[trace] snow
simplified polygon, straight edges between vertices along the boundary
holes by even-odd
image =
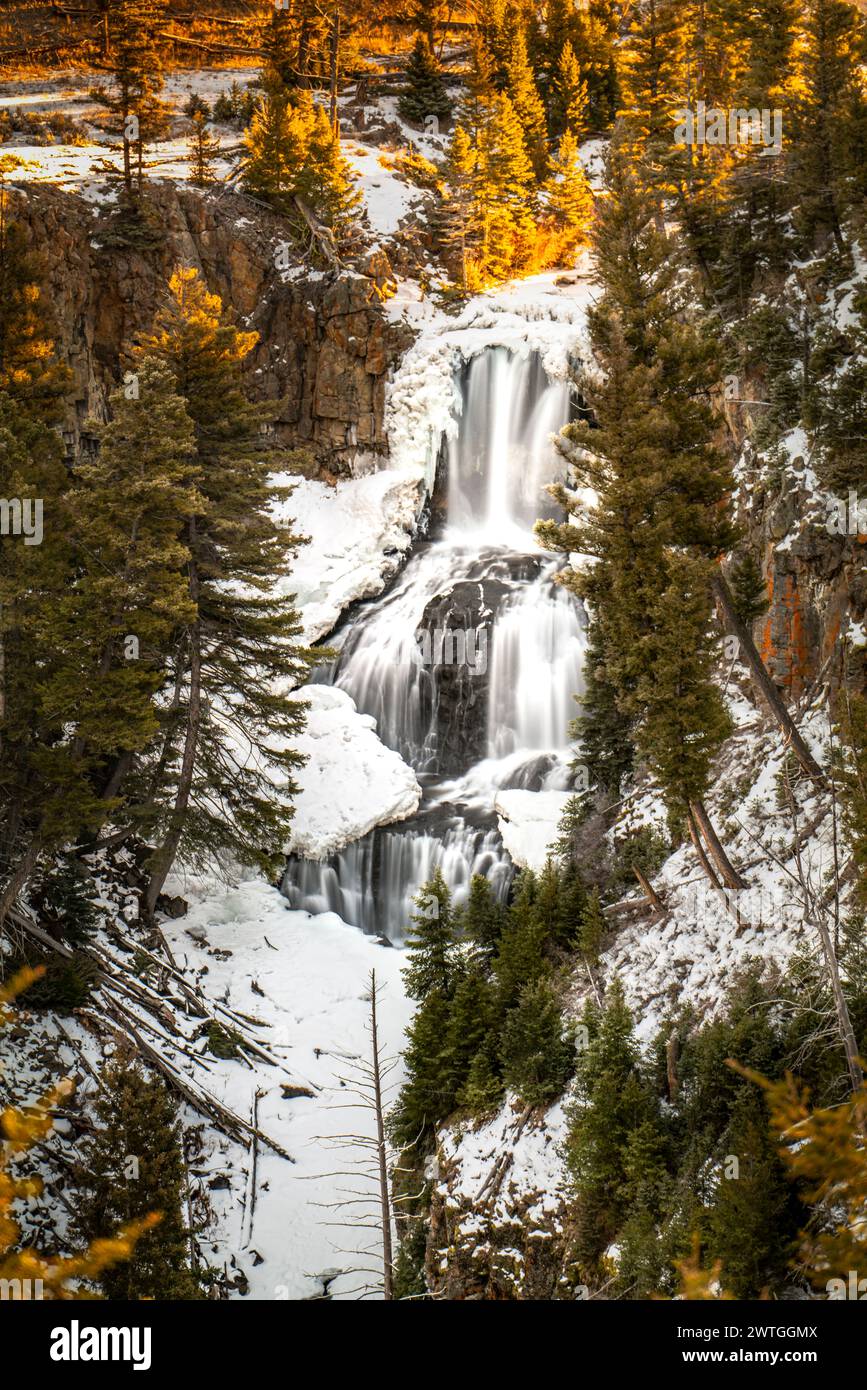
[[[437,1186],[450,1208],[460,1211],[457,1222],[462,1237],[485,1236],[494,1228],[514,1224],[516,1213],[532,1234],[533,1225],[544,1226],[547,1235],[560,1228],[565,1192],[565,1175],[561,1149],[567,1128],[563,1102],[558,1102],[543,1115],[522,1123],[523,1106],[513,1097],[508,1097],[502,1107],[490,1120],[476,1125],[447,1127],[439,1132],[440,1170],[445,1175]],[[497,1189],[493,1203],[478,1210],[474,1207],[493,1168],[505,1153],[511,1155],[506,1176]]]
[[[518,866],[535,870],[542,869],[551,852],[551,845],[558,837],[558,827],[571,793],[564,791],[529,791],[521,789],[508,789],[497,792],[494,804],[498,817],[498,827],[506,850]]]
[[[283,475],[274,478],[277,485],[293,484],[292,496],[276,505],[276,514],[299,534],[310,537],[310,543],[300,549],[289,578],[275,585],[275,591],[295,593],[304,624],[304,642],[313,643],[331,632],[348,604],[380,592],[409,548],[422,501],[420,470],[388,468],[357,478],[339,480],[335,485]]]
[[[377,826],[412,816],[418,808],[422,793],[413,771],[396,752],[384,746],[376,735],[376,720],[358,712],[352,697],[335,686],[305,685],[302,695],[310,704],[305,731],[293,743],[309,760],[296,777],[301,789],[296,799],[289,850],[312,860],[329,857]]]
[[[323,1271],[357,1269],[368,1231],[330,1230],[327,1222],[340,1219],[329,1208],[346,1184],[333,1170],[350,1168],[361,1156],[359,1146],[331,1151],[334,1136],[353,1130],[371,1135],[370,1117],[338,1108],[345,1099],[340,1079],[347,1074],[349,1061],[363,1049],[369,1007],[364,997],[372,969],[382,989],[377,1017],[384,1053],[396,1056],[411,1012],[401,982],[402,956],[326,913],[315,917],[291,909],[278,891],[256,878],[226,890],[187,881],[177,884],[192,902],[186,918],[164,924],[163,930],[178,963],[197,973],[208,997],[261,1021],[263,1042],[280,1057],[284,1075],[254,1060],[252,1068],[208,1056],[207,1088],[218,1100],[248,1118],[255,1091],[259,1089],[258,1118],[260,1129],[290,1152],[293,1164],[261,1145],[257,1163],[257,1197],[252,1222],[240,1203],[249,1173],[249,1154],[210,1130],[212,1172],[228,1174],[230,1190],[210,1193],[217,1213],[212,1259],[219,1266],[232,1255],[248,1276],[253,1299],[299,1299],[321,1293]],[[334,1298],[353,1296],[363,1278],[345,1272],[329,1288]],[[283,1098],[282,1085],[288,1082],[314,1090],[314,1097]]]
[[[352,170],[364,200],[370,226],[377,235],[384,237],[393,236],[399,229],[401,222],[417,207],[422,194],[399,177],[387,164],[388,156],[375,147],[363,147],[353,142],[343,142],[343,153]]]

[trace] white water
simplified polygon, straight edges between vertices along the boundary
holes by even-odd
[[[501,897],[506,895],[513,870],[494,827],[493,799],[502,786],[568,787],[568,730],[580,691],[584,640],[582,614],[572,596],[553,581],[557,566],[535,543],[531,527],[538,516],[552,513],[544,486],[560,474],[561,464],[550,437],[568,419],[568,386],[547,380],[537,355],[522,357],[494,347],[475,356],[463,372],[459,426],[446,448],[446,515],[439,539],[421,543],[388,593],[363,607],[337,638],[342,647],[331,678],[351,695],[360,710],[375,717],[380,738],[404,757],[428,783],[421,814],[405,826],[378,829],[327,862],[291,861],[283,887],[293,904],[313,912],[334,910],[350,923],[401,941],[419,888],[439,866],[460,903],[475,872],[485,874]],[[472,605],[477,629],[484,626],[488,664],[486,673],[461,672],[456,709],[458,720],[466,719],[466,752],[455,769],[454,739],[444,745],[444,688],[449,673],[424,663],[418,639],[429,604],[453,632],[467,603]],[[485,708],[477,708],[476,691],[486,694]]]

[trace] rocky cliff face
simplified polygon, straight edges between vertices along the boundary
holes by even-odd
[[[289,447],[309,447],[319,467],[342,473],[361,469],[386,450],[384,427],[385,389],[390,368],[406,345],[406,330],[390,322],[382,309],[392,271],[382,251],[362,258],[355,269],[322,274],[290,263],[280,220],[237,193],[208,194],[169,184],[153,183],[150,194],[165,235],[159,246],[146,249],[106,244],[112,211],[54,187],[31,187],[15,195],[14,212],[39,260],[47,300],[53,313],[58,351],[71,370],[74,383],[65,428],[70,457],[87,444],[86,419],[104,417],[108,393],[122,376],[130,343],[150,330],[173,269],[179,265],[196,266],[208,284],[260,338],[250,363],[262,397],[286,399],[277,427],[279,442]]]

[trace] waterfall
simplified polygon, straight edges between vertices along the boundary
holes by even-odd
[[[565,382],[549,382],[537,353],[524,358],[495,347],[474,357],[465,369],[458,432],[448,443],[448,527],[498,545],[524,545],[536,519],[551,511],[543,486],[558,473],[558,459],[549,435],[558,431],[568,418],[569,388]]]
[[[555,582],[557,564],[536,545],[531,529],[536,518],[552,512],[544,486],[561,474],[561,461],[550,438],[569,418],[569,387],[547,379],[538,354],[521,356],[495,346],[476,354],[460,371],[461,407],[454,436],[445,444],[445,516],[438,534],[417,544],[408,563],[386,593],[360,606],[336,637],[339,656],[324,677],[349,692],[360,711],[376,718],[379,737],[414,767],[426,790],[420,813],[400,826],[380,827],[323,863],[291,857],[282,886],[292,905],[313,912],[333,911],[352,924],[400,943],[411,915],[413,896],[438,867],[460,904],[474,874],[486,875],[500,900],[507,896],[513,869],[497,833],[492,800],[500,787],[561,788],[568,786],[568,731],[582,687],[583,613],[571,594]],[[452,660],[456,633],[462,639]]]

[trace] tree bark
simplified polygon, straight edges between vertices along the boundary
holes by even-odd
[[[713,592],[730,630],[737,638],[757,688],[765,700],[773,717],[784,734],[786,743],[792,750],[803,768],[814,781],[824,785],[825,775],[806,745],[792,718],[757,649],[750,633],[737,616],[732,594],[727,582],[721,572],[717,571],[711,581]]]
[[[189,631],[189,692],[186,735],[177,791],[168,833],[153,857],[149,880],[141,901],[141,914],[147,921],[153,918],[157,899],[174,862],[184,829],[192,787],[201,722],[201,625],[198,617]],[[192,560],[190,572],[190,595],[194,604],[198,604],[199,590],[196,562]],[[195,554],[196,538],[196,526],[194,517],[190,523],[190,549]]]
[[[731,889],[741,891],[747,887],[746,882],[731,863],[703,804],[700,800],[690,802],[690,810],[706,842],[711,855],[725,885]]]
[[[375,971],[371,971],[371,1017],[372,1061],[375,1111],[377,1131],[377,1151],[379,1174],[382,1234],[383,1244],[383,1295],[385,1300],[393,1300],[393,1253],[387,1155],[383,1108],[377,1016],[377,991]]]
[[[690,837],[704,872],[711,883],[718,891],[723,892],[722,884],[716,875],[706,854],[692,810],[690,809],[687,815],[687,823]]]

